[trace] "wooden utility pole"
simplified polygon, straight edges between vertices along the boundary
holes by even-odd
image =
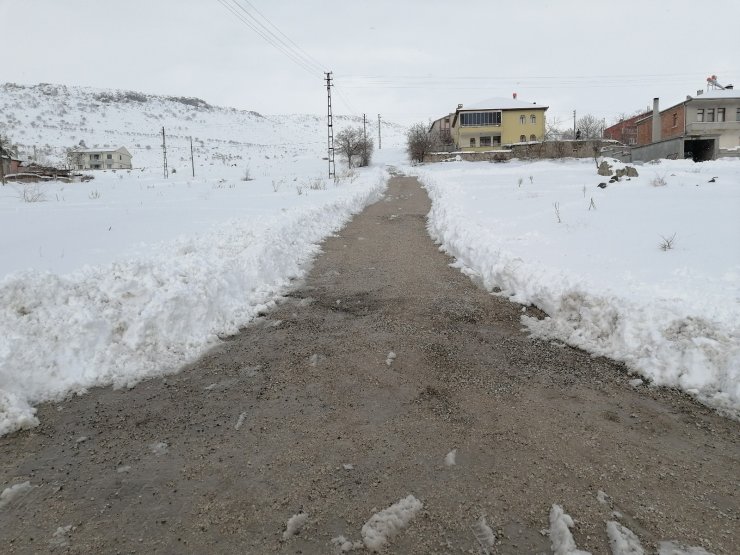
[[[327,122],[328,144],[328,166],[329,178],[332,178],[336,176],[335,165],[333,130],[333,120],[331,96],[332,78],[332,72],[325,72],[325,79],[327,88],[328,102]]]
[[[167,179],[168,177],[168,166],[167,161],[166,144],[166,140],[165,129],[166,128],[162,127],[162,138],[163,160],[163,168],[164,178]]]
[[[192,172],[192,176],[195,177],[194,164],[193,148],[192,135],[190,138],[190,144],[191,162]]]
[[[379,151],[382,147],[381,138],[381,116],[382,115],[378,114],[378,147]]]

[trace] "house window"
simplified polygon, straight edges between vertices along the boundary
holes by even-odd
[[[526,122],[526,116],[524,115],[520,115],[519,120],[520,120],[520,124],[524,125]]]
[[[630,137],[628,140],[628,144],[633,145],[637,144],[637,142],[635,138],[634,137]]]
[[[706,112],[706,122],[714,122],[715,120],[715,110],[713,109],[707,109]]]
[[[526,142],[526,136],[524,135],[520,135],[519,143],[520,142]]]
[[[122,160],[122,156],[120,154],[119,157],[119,161]]]
[[[95,160],[99,160],[100,159],[100,155],[99,154],[98,154],[91,155],[91,158]]]
[[[480,139],[480,146],[483,147],[490,147],[492,144],[491,137],[489,136],[481,136]]]
[[[535,134],[531,134],[530,137],[530,141],[536,141],[537,139]]]
[[[717,122],[724,122],[725,120],[725,108],[718,108],[717,111]]]
[[[704,110],[702,109],[698,109],[697,112],[697,117],[696,121],[699,122],[704,122]]]
[[[678,120],[678,116],[677,113],[673,113],[672,117],[673,121],[672,126],[673,128],[677,127]]]
[[[107,154],[106,157],[108,160],[112,160],[112,154]]]
[[[109,169],[113,168],[112,167],[112,163],[107,163],[106,166]]]
[[[737,108],[736,113],[736,121],[740,121],[740,108]]]
[[[476,139],[471,137],[470,140],[470,147],[475,147],[476,145]]]
[[[497,125],[501,125],[501,111],[491,111],[489,112],[465,112],[460,114],[461,126],[478,126]]]
[[[536,124],[536,115],[532,114],[530,117],[530,123],[532,124]]]

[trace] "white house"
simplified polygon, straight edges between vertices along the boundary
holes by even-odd
[[[132,156],[124,146],[117,149],[76,149],[71,152],[71,163],[74,168],[79,170],[100,169],[132,169]]]

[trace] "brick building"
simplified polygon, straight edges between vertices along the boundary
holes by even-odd
[[[603,135],[605,139],[615,140],[627,145],[634,145],[638,144],[637,137],[637,121],[651,114],[651,112],[645,112],[620,121],[616,124],[610,127],[605,129]]]

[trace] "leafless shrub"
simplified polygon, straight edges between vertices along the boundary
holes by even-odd
[[[96,200],[101,198],[101,193],[97,190],[93,190],[88,194],[88,198],[92,200]]]
[[[523,178],[521,177],[519,177],[517,183],[519,188],[520,188],[523,182]]]
[[[553,205],[555,210],[556,216],[558,223],[562,223],[561,219],[559,206],[559,202],[555,202]]]
[[[283,179],[277,180],[273,179],[272,182],[272,187],[274,192],[278,192],[284,181]]]
[[[652,186],[657,187],[667,186],[666,174],[661,174],[663,175],[656,174],[654,178],[650,182]]]
[[[44,202],[47,200],[44,186],[40,183],[32,183],[30,184],[22,185],[16,189],[18,198],[23,202],[28,203]]]
[[[589,211],[593,209],[594,210],[596,210],[596,206],[594,201],[593,198],[594,197],[591,197],[590,202],[588,209]]]
[[[664,251],[667,251],[673,249],[674,241],[675,241],[676,233],[667,238],[661,234],[660,236],[662,240],[659,245],[659,248]]]
[[[247,166],[243,175],[241,179],[243,181],[250,181],[254,179],[251,175],[251,171],[249,166]]]
[[[326,183],[322,177],[318,177],[309,181],[308,188],[312,190],[326,190]]]

